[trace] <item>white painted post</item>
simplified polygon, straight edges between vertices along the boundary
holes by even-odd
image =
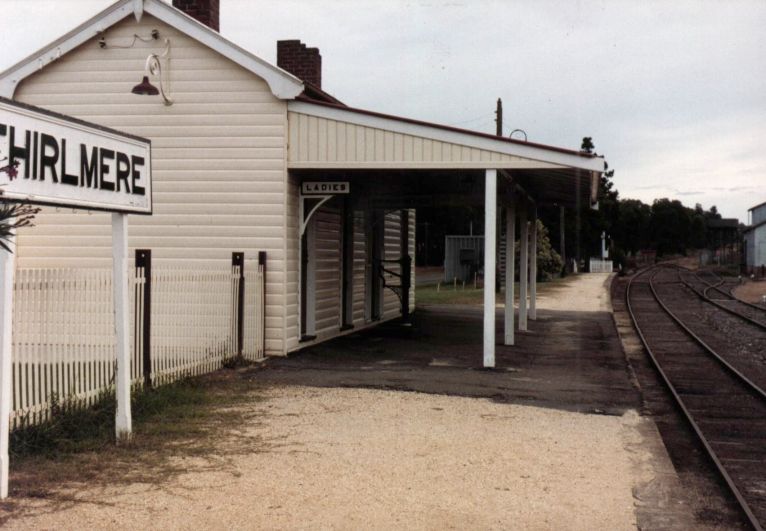
[[[514,345],[515,340],[514,335],[514,325],[515,265],[515,221],[516,211],[514,202],[510,204],[506,209],[506,251],[505,261],[506,265],[505,292],[505,308],[504,345]]]
[[[536,316],[537,270],[537,239],[538,235],[537,226],[537,210],[535,206],[531,221],[531,235],[530,258],[530,267],[529,276],[530,290],[529,313],[529,319],[536,320]]]
[[[116,336],[116,352],[117,364],[115,377],[117,406],[116,413],[116,437],[118,442],[130,439],[132,432],[130,374],[129,315],[128,274],[128,227],[127,214],[121,213],[112,213],[112,220],[114,320]]]
[[[486,170],[485,187],[485,231],[484,254],[484,320],[483,343],[483,367],[495,367],[495,300],[496,250],[497,170],[492,169]]]
[[[529,235],[526,206],[520,212],[519,218],[520,228],[520,253],[519,276],[520,280],[519,299],[519,330],[527,331],[527,313],[528,303],[527,299],[529,270],[528,261],[528,253]]]
[[[0,280],[2,287],[0,294],[0,499],[8,498],[9,452],[9,439],[11,404],[12,370],[12,324],[15,258],[14,254],[0,248]],[[14,237],[10,236],[8,244],[13,250]],[[9,221],[13,223],[13,217]]]

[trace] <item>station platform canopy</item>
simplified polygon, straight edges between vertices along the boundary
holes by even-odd
[[[519,330],[527,330],[527,319],[536,320],[537,223],[538,206],[552,203],[563,209],[587,207],[597,202],[599,177],[604,170],[604,158],[590,154],[347,107],[336,102],[319,101],[303,96],[288,102],[288,171],[300,184],[315,187],[323,181],[344,186],[346,200],[353,208],[371,211],[430,207],[477,206],[484,209],[484,286],[496,285],[497,251],[500,237],[505,239],[504,254],[514,256],[516,221],[518,216],[520,254],[519,265]],[[495,290],[484,289],[483,367],[495,367]],[[505,267],[504,345],[514,345],[514,266]],[[315,200],[311,208],[303,201],[301,208],[301,238],[307,221],[322,203]],[[505,230],[500,227],[504,218]],[[505,216],[498,215],[501,208]]]
[[[598,178],[604,167],[603,158],[591,154],[357,109],[338,104],[299,99],[288,103],[288,168],[292,173],[313,178],[342,179],[355,181],[357,190],[366,184],[368,193],[378,198],[398,196],[400,208],[454,203],[456,198],[460,204],[483,203],[484,197],[477,188],[474,196],[465,186],[474,176],[483,183],[484,170],[497,169],[499,176],[499,197],[503,195],[502,185],[510,182],[537,204],[546,203],[572,207],[590,200],[591,204],[597,202]],[[370,179],[374,176],[386,177],[382,179]]]

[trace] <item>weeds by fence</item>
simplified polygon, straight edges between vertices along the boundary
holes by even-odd
[[[65,403],[69,408],[90,406],[113,387],[115,366],[115,336],[111,270],[91,269],[20,269],[16,272],[13,334],[13,427],[36,424],[50,418],[52,412]],[[242,356],[251,360],[263,358],[264,265],[254,265],[242,276],[240,266],[203,270],[176,268],[153,268],[150,279],[144,277],[144,267],[133,268],[130,275],[131,317],[134,333],[131,343],[131,379],[135,387],[144,384],[144,360],[150,360],[152,383],[165,384],[187,376],[203,374],[217,369],[240,353],[239,337],[242,326]],[[144,353],[144,323],[150,323],[151,351],[148,357]],[[145,284],[150,280],[151,304],[145,305]],[[144,319],[145,312],[149,312],[150,319]]]

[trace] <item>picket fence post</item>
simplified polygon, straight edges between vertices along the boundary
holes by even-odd
[[[150,249],[136,249],[135,254],[135,263],[136,269],[143,268],[144,274],[143,297],[143,309],[141,317],[141,323],[142,337],[136,339],[141,342],[142,349],[144,386],[148,389],[152,387],[152,382],[151,377],[152,371],[151,348],[151,303],[152,281],[151,267],[152,265],[152,254]],[[134,326],[139,327],[139,316],[135,315],[136,322]]]
[[[261,352],[265,354],[266,337],[266,289],[267,267],[267,251],[258,251],[258,263],[262,273],[260,291],[261,289],[260,307],[262,322],[262,330],[260,335],[261,347],[262,345]]]
[[[232,252],[232,270],[239,265],[238,280],[236,319],[237,341],[237,354],[240,359],[243,355],[244,337],[244,308],[245,300],[244,296],[245,292],[244,263],[244,252]]]

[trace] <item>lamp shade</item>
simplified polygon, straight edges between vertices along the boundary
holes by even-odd
[[[135,86],[134,86],[131,92],[134,94],[143,95],[158,95],[159,91],[156,87],[149,82],[148,76],[143,76],[142,82]]]

